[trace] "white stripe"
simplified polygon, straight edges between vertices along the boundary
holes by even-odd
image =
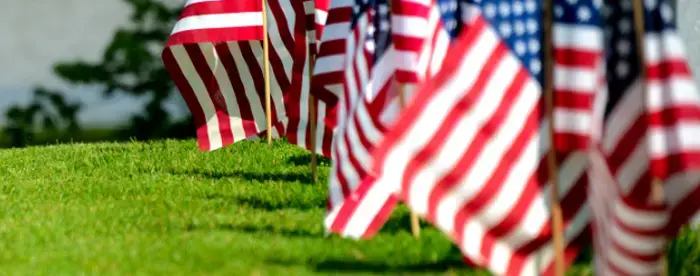
[[[609,114],[608,121],[605,126],[605,135],[603,139],[602,148],[605,153],[608,153],[613,151],[632,125],[637,120],[641,113],[644,102],[642,83],[639,78],[629,86],[623,97],[617,104],[615,109]]]
[[[171,34],[174,34],[185,31],[219,28],[252,27],[250,26],[262,26],[263,23],[262,18],[262,14],[259,12],[243,12],[239,13],[212,14],[191,16],[180,19],[175,25]]]
[[[339,22],[341,23],[336,23],[325,26],[322,34],[321,41],[323,42],[346,39],[350,32],[350,22]]]
[[[554,66],[554,88],[557,90],[565,90],[577,93],[580,93],[592,95],[599,89],[599,76],[595,69],[585,68],[581,68],[559,65],[558,64]]]
[[[686,60],[686,56],[683,41],[674,30],[667,30],[662,33],[645,32],[645,58],[647,63],[654,65],[662,62],[665,60]]]
[[[700,128],[700,123],[681,121],[670,127],[651,127],[648,134],[650,151],[651,158],[663,158],[670,155],[688,152],[696,152],[700,151]]]
[[[344,66],[345,58],[346,56],[342,54],[336,54],[338,55],[333,55],[318,57],[315,64],[314,71],[314,75],[329,73],[337,72],[343,70]]]
[[[397,192],[391,190],[391,187],[376,185],[372,185],[357,206],[350,218],[344,230],[344,235],[350,237],[357,238],[361,238],[369,226],[376,217],[381,209],[390,197],[392,193]]]
[[[208,138],[210,145],[210,150],[217,149],[222,147],[222,141],[219,130],[218,118],[216,115],[215,108],[207,92],[207,89],[198,74],[188,54],[182,45],[175,45],[170,47],[170,48],[177,63],[188,82],[194,92],[198,102],[204,113],[204,116],[207,121],[206,123]]]
[[[396,14],[392,16],[391,22],[393,27],[391,31],[392,31],[393,35],[397,35],[418,38],[424,38],[428,32],[428,21],[424,17],[405,15],[400,15]]]
[[[611,226],[611,235],[617,244],[627,250],[636,254],[650,255],[661,252],[665,245],[666,239],[663,235],[652,237],[637,235],[633,233],[626,232],[616,223]]]
[[[553,45],[558,48],[570,48],[578,50],[582,50],[598,52],[602,51],[601,47],[603,44],[603,33],[601,28],[577,24],[570,24],[558,23],[554,25],[552,30],[553,34]]]
[[[679,203],[687,197],[692,196],[691,192],[696,189],[700,184],[700,172],[692,171],[685,173],[677,174],[668,179],[664,185],[664,195],[670,205],[675,207]]]
[[[205,2],[218,2],[221,0],[188,0],[185,5],[185,7],[186,7],[193,4]]]
[[[248,100],[255,125],[258,133],[266,128],[266,115],[264,110],[264,106],[259,97],[249,68],[242,55],[240,47],[236,41],[232,43],[228,43],[230,53],[231,53],[239,73],[242,82],[245,89],[245,96]],[[252,46],[258,43],[248,43]]]
[[[221,90],[220,94],[222,95],[226,104],[227,112],[229,116],[230,127],[233,133],[234,141],[245,139],[246,137],[242,122],[241,115],[239,111],[249,107],[242,107],[238,105],[235,95],[235,93],[230,80],[225,68],[221,63],[221,61],[212,43],[200,43],[199,47],[203,54],[209,67],[214,75],[218,85]]]
[[[667,108],[672,108],[678,106],[686,106],[691,105],[697,107],[700,103],[700,93],[698,93],[694,80],[689,76],[671,76],[663,80],[653,79],[649,79],[646,85],[647,85],[647,103],[649,111],[654,112]]]
[[[327,21],[328,12],[323,10],[317,9],[315,11],[315,23],[319,25],[325,25]]]
[[[591,132],[591,128],[592,120],[590,112],[580,110],[564,108],[556,108],[554,111],[554,115],[556,119],[554,122],[555,124],[555,129],[558,131],[563,131],[567,133],[573,133],[577,134],[586,135]]]
[[[617,202],[619,203],[614,204],[614,212],[616,217],[625,225],[641,230],[656,230],[663,229],[668,219],[666,212],[652,211],[636,210],[629,207],[626,204]]]

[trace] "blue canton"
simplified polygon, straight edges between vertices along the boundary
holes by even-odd
[[[605,114],[606,119],[622,98],[633,83],[640,75],[640,65],[634,26],[634,9],[632,1],[613,1],[604,5],[602,13],[605,24],[605,43],[607,65],[608,99]],[[665,0],[645,0],[644,4],[645,12],[645,32],[652,33],[658,33],[667,29],[675,29],[675,16],[670,4]]]
[[[512,0],[508,1],[496,0],[474,0],[481,8],[483,14],[492,27],[496,30],[504,42],[508,45],[511,50],[520,60],[523,65],[535,79],[542,83],[543,73],[542,28],[541,24],[543,23],[541,0]]]
[[[388,2],[390,0],[356,0],[351,21],[351,31],[358,27],[360,20],[366,20],[368,23],[364,40],[364,46],[367,51],[372,54],[372,60],[375,61],[378,59],[387,51],[391,44],[390,13]]]

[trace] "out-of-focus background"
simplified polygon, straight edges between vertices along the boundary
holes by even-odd
[[[170,137],[176,138],[193,137],[194,131],[187,108],[165,72],[160,57],[160,51],[185,0],[30,0],[9,0],[0,11],[0,61],[0,147],[20,147],[28,145],[73,141],[110,141],[136,138],[142,140]],[[700,77],[700,19],[696,16],[700,8],[700,0],[677,0],[678,23],[697,81]]]

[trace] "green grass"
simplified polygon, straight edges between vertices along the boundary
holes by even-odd
[[[16,275],[110,274],[233,275],[382,274],[451,275],[487,275],[482,271],[476,271],[464,266],[458,251],[439,231],[427,227],[418,241],[410,235],[408,211],[400,207],[379,234],[371,240],[357,241],[324,235],[322,220],[325,210],[328,162],[322,161],[318,183],[311,183],[308,153],[278,140],[272,147],[260,142],[242,142],[224,149],[207,153],[199,152],[194,141],[174,141],[62,145],[21,149],[0,150],[0,272]],[[700,265],[700,238],[688,230],[672,248],[669,262],[697,272]],[[590,268],[584,262],[571,270],[574,275],[587,274]]]

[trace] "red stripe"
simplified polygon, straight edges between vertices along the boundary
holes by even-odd
[[[233,142],[233,136],[227,111],[227,105],[219,87],[216,79],[214,75],[206,61],[206,59],[199,46],[195,44],[188,44],[183,46],[190,57],[195,68],[204,85],[205,85],[211,101],[214,107],[218,122],[219,128],[218,132],[220,133],[223,146]]]
[[[195,124],[198,141],[198,145],[201,151],[206,151],[211,148],[208,136],[207,126],[204,112],[196,97],[195,93],[184,75],[175,58],[170,48],[166,47],[162,54],[162,57],[165,67],[175,84],[193,116],[193,119]]]
[[[303,2],[297,5],[294,5],[295,17],[294,36],[293,40],[295,45],[294,50],[289,52],[294,55],[294,62],[292,70],[292,82],[284,98],[285,108],[289,119],[286,131],[286,137],[291,144],[299,145],[298,137],[299,125],[303,115],[307,122],[310,117],[308,113],[302,115],[300,110],[302,105],[308,105],[308,100],[302,103],[301,99],[302,95],[302,85],[303,81],[307,76],[303,75],[307,60],[307,47],[306,38],[308,30],[313,22],[309,24],[303,4]],[[310,126],[307,124],[305,132],[307,133],[304,145],[310,145],[310,134],[308,130]]]
[[[221,43],[216,45],[216,49],[222,65],[226,71],[228,77],[231,82],[238,105],[238,109],[242,120],[242,124],[246,137],[252,136],[258,133],[258,130],[255,124],[255,118],[252,112],[250,103],[246,95],[247,95],[245,87],[241,79],[238,67],[230,51],[228,43]],[[243,44],[249,42],[237,42],[237,44]]]
[[[168,39],[166,46],[197,43],[203,43],[207,42],[211,43],[233,41],[263,40],[263,26],[248,26],[246,27],[223,28],[209,29],[203,29],[184,31],[172,34]]]
[[[656,64],[651,64],[647,65],[647,78],[652,81],[655,80],[665,80],[674,77],[682,77],[692,79],[691,71],[688,66],[685,60],[664,60],[663,62]]]
[[[569,67],[581,67],[586,68],[591,70],[595,70],[598,65],[599,59],[601,52],[597,51],[589,51],[573,48],[568,48],[555,45],[554,52],[554,60],[557,65],[561,65]]]
[[[464,115],[472,109],[474,104],[477,104],[484,93],[485,87],[492,77],[497,67],[502,61],[507,51],[507,47],[500,42],[483,65],[474,85],[468,88],[464,95],[445,118],[429,143],[407,165],[403,185],[406,199],[410,198],[409,191],[415,176],[423,167],[426,161],[431,160],[434,155],[438,153],[444,142],[452,133],[456,124],[460,122]],[[471,168],[483,147],[489,139],[481,135],[493,135],[495,125],[489,124],[492,119],[497,122],[506,118],[494,116],[482,126],[481,131],[485,131],[485,133],[478,132],[456,165],[460,169],[451,170],[432,190],[429,197],[427,219],[435,221],[439,204],[448,192],[461,183],[461,179]],[[496,113],[504,112],[496,109]],[[468,51],[467,55],[472,54]]]
[[[235,13],[254,12],[262,12],[262,1],[227,1],[210,1],[200,2],[188,5],[185,7],[180,15],[179,19],[192,16],[215,14]]]
[[[397,141],[401,141],[415,122],[413,117],[422,112],[437,94],[433,92],[439,90],[440,86],[451,78],[453,73],[460,65],[461,59],[457,59],[449,60],[448,58],[443,66],[443,70],[434,77],[433,81],[426,83],[422,88],[417,91],[413,97],[415,99],[425,99],[421,101],[414,102],[404,110],[404,116],[401,116],[395,124],[394,130],[386,134],[382,145],[377,148],[373,155],[377,164],[383,164],[387,157],[388,152],[392,149]],[[477,38],[483,31],[486,27],[486,22],[482,19],[478,19],[473,26],[474,30],[460,37],[454,45],[448,52],[448,56],[454,56],[458,53],[464,53],[470,51],[475,44]]]

